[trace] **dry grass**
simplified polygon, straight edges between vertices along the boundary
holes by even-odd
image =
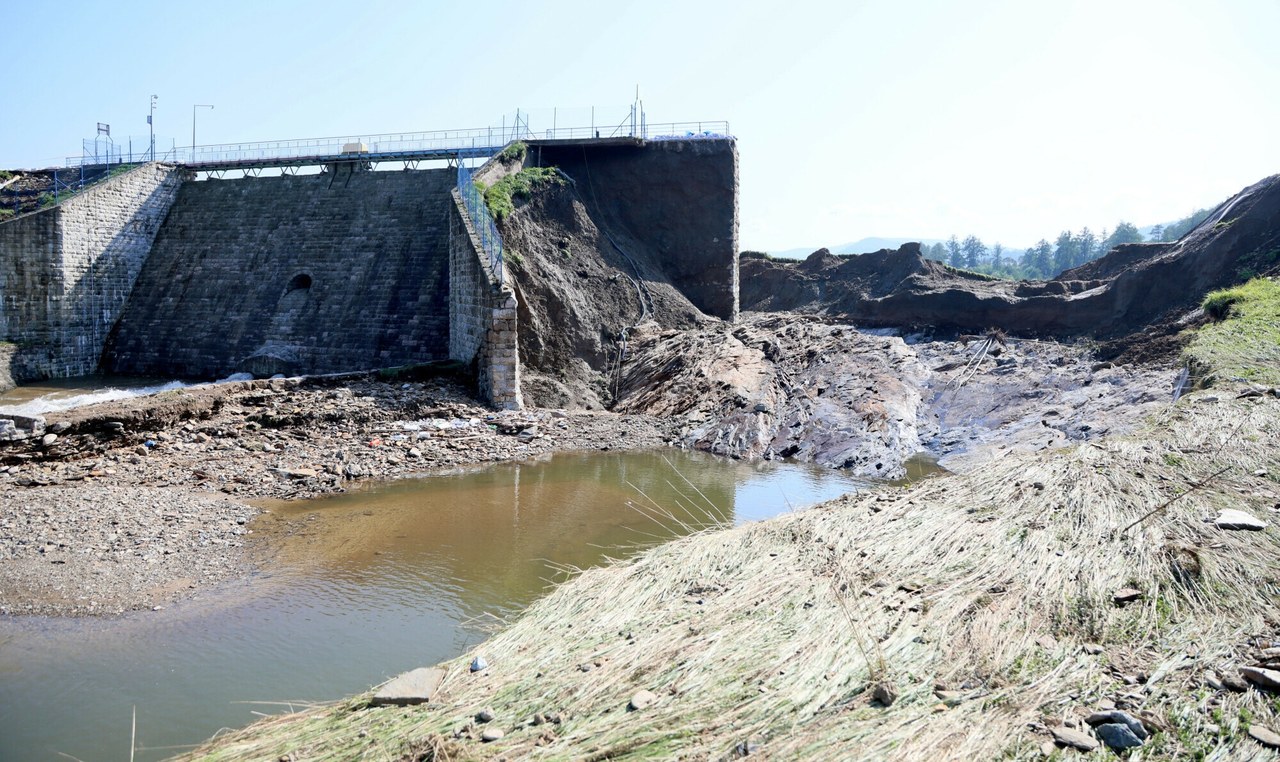
[[[1280,401],[1265,398],[1206,403],[1187,398],[1136,437],[999,461],[982,472],[849,496],[826,506],[731,530],[705,533],[654,549],[627,563],[586,572],[534,605],[516,623],[473,652],[447,663],[450,672],[433,704],[407,709],[366,709],[367,696],[319,709],[271,719],[223,736],[190,756],[199,759],[566,759],[733,758],[750,748],[771,759],[1039,759],[1049,724],[1081,716],[1105,699],[1130,701],[1168,727],[1129,759],[1273,759],[1277,756],[1245,735],[1249,721],[1277,726],[1277,699],[1258,692],[1219,695],[1214,708],[1201,678],[1205,670],[1235,671],[1252,636],[1279,638],[1280,536],[1274,526],[1280,437]],[[1274,523],[1264,532],[1226,532],[1204,521],[1222,507],[1243,508]],[[485,745],[471,716],[490,707],[507,737]],[[1126,532],[1121,529],[1223,466],[1229,470]],[[627,712],[628,698],[640,688],[659,694],[658,702],[641,712]],[[1112,602],[1113,592],[1128,585],[1143,591],[1144,598],[1121,609]],[[887,708],[870,699],[876,684],[893,686],[898,698]],[[475,653],[484,653],[492,668],[474,676],[466,667]],[[1126,685],[1123,677],[1147,674],[1146,684]],[[1083,652],[1087,641],[1104,646],[1101,656]]]

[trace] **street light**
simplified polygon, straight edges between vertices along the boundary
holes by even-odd
[[[192,148],[190,161],[194,164],[195,157],[196,135],[196,110],[199,108],[208,108],[212,110],[215,106],[206,104],[195,104],[193,107],[192,132]]]
[[[150,144],[149,161],[156,161],[155,148],[153,118],[158,96],[153,94],[150,100],[150,112],[147,119],[150,133]]]

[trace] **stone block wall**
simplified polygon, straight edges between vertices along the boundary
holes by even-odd
[[[594,205],[606,224],[621,225],[630,236],[650,246],[673,284],[702,312],[732,321],[738,315],[738,157],[734,138],[701,138],[684,140],[660,140],[643,143],[530,141],[526,164],[559,167],[574,179],[580,194]]]
[[[19,381],[86,375],[97,371],[107,335],[119,316],[182,181],[180,169],[150,163],[87,189],[58,205],[0,224],[0,340],[17,344],[9,363],[12,379]]]
[[[0,342],[0,393],[14,388],[15,384],[12,374],[11,367],[13,358],[16,351],[16,345],[5,342]]]
[[[513,290],[503,286],[491,272],[459,193],[455,190],[450,214],[449,263],[450,333],[449,358],[475,366],[478,390],[491,404],[501,409],[521,409],[523,405],[520,383],[517,326],[517,303]]]
[[[210,379],[241,371],[258,375],[320,373],[411,364],[449,358],[449,212],[455,175],[450,169],[305,175],[188,182],[183,186],[109,344],[103,364],[113,372]]]

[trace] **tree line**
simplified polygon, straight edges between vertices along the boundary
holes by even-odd
[[[1106,230],[1096,233],[1086,227],[1078,232],[1064,231],[1051,243],[1045,238],[1026,250],[1007,250],[998,242],[989,247],[980,239],[972,234],[961,240],[954,234],[946,241],[922,247],[922,253],[927,257],[958,268],[1009,279],[1046,279],[1100,257],[1119,245],[1130,243],[1175,241],[1200,223],[1210,212],[1202,209],[1168,226],[1155,225],[1146,236],[1132,223],[1121,221],[1111,233]]]

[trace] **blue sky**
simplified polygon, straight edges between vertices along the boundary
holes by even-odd
[[[869,236],[945,237],[953,233],[1021,247],[1065,229],[1112,227],[1121,218],[1140,225],[1175,219],[1280,170],[1280,47],[1270,38],[1280,26],[1280,3],[1270,0],[1136,0],[821,2],[402,2],[9,2],[0,13],[7,47],[0,89],[0,168],[61,164],[101,122],[111,123],[113,138],[145,134],[149,95],[159,94],[156,134],[189,143],[193,104],[214,104],[198,114],[198,143],[213,143],[486,126],[520,108],[532,114],[534,128],[574,124],[623,118],[638,87],[650,122],[727,119],[740,144],[742,247],[771,250],[832,245]]]

